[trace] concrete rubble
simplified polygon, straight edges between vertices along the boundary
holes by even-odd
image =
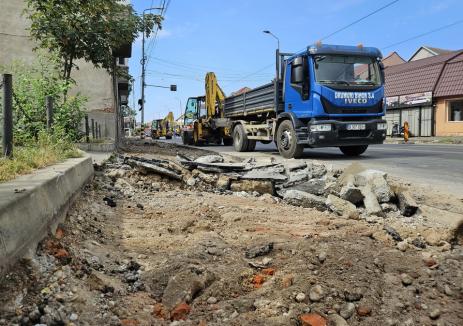
[[[463,250],[462,243],[425,218],[423,213],[431,206],[438,206],[423,194],[409,189],[380,171],[368,170],[356,165],[340,171],[313,161],[288,160],[279,163],[272,159],[250,159],[239,162],[230,157],[175,149],[166,154],[139,152],[119,154],[102,166],[97,166],[95,178],[85,189],[63,224],[41,244],[35,253],[14,266],[11,272],[0,279],[0,325],[111,325],[134,326],[151,325],[190,326],[249,325],[431,325],[461,325],[463,321],[462,297],[463,293]],[[451,206],[454,212],[463,212],[461,206]]]

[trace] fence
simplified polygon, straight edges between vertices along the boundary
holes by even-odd
[[[14,124],[13,117],[14,119],[13,104],[14,95],[13,86],[13,76],[10,74],[3,74],[0,83],[0,96],[1,126],[2,128],[1,132],[2,156],[10,158],[13,156],[13,130]],[[101,124],[91,119],[91,129],[89,125],[88,117],[86,114],[85,119],[85,138],[86,142],[90,142],[90,129],[91,131],[92,141],[101,139],[102,135]],[[48,130],[52,130],[53,126],[54,100],[52,96],[47,96],[44,105],[46,112],[46,125]]]

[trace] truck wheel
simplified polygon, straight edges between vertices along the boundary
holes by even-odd
[[[362,154],[367,150],[368,146],[369,145],[361,145],[357,146],[343,146],[339,147],[342,153],[347,156],[358,156]]]
[[[285,158],[300,158],[302,155],[304,149],[304,145],[297,144],[297,138],[296,133],[290,120],[284,120],[279,126],[277,132],[277,147],[281,155]]]
[[[233,130],[233,143],[234,149],[238,152],[243,152],[247,151],[248,147],[248,139],[245,131],[242,125],[238,123]]]
[[[248,143],[247,150],[245,151],[249,152],[253,152],[255,150],[256,144],[256,140],[252,140],[248,139]]]
[[[233,138],[223,138],[223,145],[226,146],[232,146],[233,144]]]

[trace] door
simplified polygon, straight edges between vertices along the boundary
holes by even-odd
[[[284,92],[285,111],[294,113],[297,118],[311,117],[311,109],[310,82],[310,70],[309,59],[307,56],[295,57],[291,62],[286,65]]]
[[[419,136],[428,137],[432,136],[432,110],[433,110],[432,106],[428,106],[426,107],[422,107],[421,110],[421,135]]]

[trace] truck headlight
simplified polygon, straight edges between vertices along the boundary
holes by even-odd
[[[380,130],[386,130],[387,128],[387,123],[385,122],[381,123],[378,123],[377,125],[377,129]]]
[[[310,131],[313,132],[325,132],[333,130],[331,124],[318,124],[316,125],[311,125],[310,127]]]

